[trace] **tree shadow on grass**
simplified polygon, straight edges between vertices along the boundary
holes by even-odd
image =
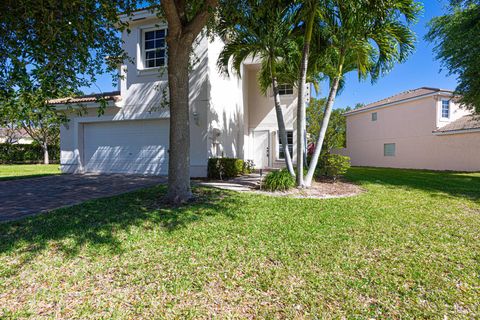
[[[75,257],[83,247],[88,246],[102,254],[121,254],[123,250],[121,236],[132,227],[142,227],[146,229],[160,228],[166,232],[174,232],[206,217],[220,214],[232,218],[236,218],[235,209],[239,205],[237,200],[227,192],[211,188],[195,188],[197,198],[194,202],[180,206],[174,207],[167,205],[162,199],[166,191],[166,186],[159,186],[118,196],[89,201],[82,204],[67,208],[59,209],[47,214],[42,214],[18,221],[0,224],[0,254],[17,255],[16,263],[8,267],[0,267],[0,276],[17,273],[21,267],[33,259],[45,249],[49,249],[61,253],[66,257]]]
[[[366,167],[352,167],[347,174],[347,179],[361,184],[366,183],[382,184],[389,185],[406,189],[415,189],[430,192],[432,197],[440,197],[446,194],[450,196],[463,198],[475,201],[480,203],[480,173],[466,173],[442,171],[415,170],[405,169],[378,168]]]

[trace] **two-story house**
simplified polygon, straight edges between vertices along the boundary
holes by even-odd
[[[480,118],[473,116],[470,111],[457,103],[452,91],[426,87],[406,91],[346,113],[347,132],[347,148],[341,152],[351,157],[352,166],[364,166],[465,171],[480,171]]]
[[[71,111],[69,123],[61,128],[61,167],[63,172],[74,173],[83,172],[149,174],[168,174],[169,116],[166,66],[168,57],[166,43],[167,25],[147,9],[128,17],[131,33],[123,32],[124,49],[130,57],[120,68],[121,78],[119,91],[104,94],[53,100],[53,104],[59,109],[80,105],[85,106],[88,112],[80,116]],[[262,95],[256,80],[261,64],[253,59],[243,62],[241,77],[221,75],[216,67],[217,59],[224,45],[220,38],[209,39],[205,36],[199,36],[194,45],[190,83],[191,176],[196,177],[206,176],[208,158],[220,156],[254,160],[257,168],[275,167],[283,165],[283,154],[279,148],[276,119],[272,94]],[[296,103],[296,89],[287,85],[281,85],[280,93],[289,140],[290,151],[294,155]],[[107,101],[107,108],[102,116],[97,115],[99,96]]]

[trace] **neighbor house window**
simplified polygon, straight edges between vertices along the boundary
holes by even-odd
[[[387,143],[385,144],[384,145],[384,156],[395,156],[396,148],[396,144],[394,143]]]
[[[373,121],[377,121],[377,113],[375,112],[371,114],[371,120]]]
[[[292,157],[293,153],[293,131],[286,131],[287,137],[287,145],[289,152]],[[280,136],[278,133],[278,137],[277,142],[278,140],[279,159],[285,159],[285,152],[284,152],[282,144],[280,140]]]
[[[161,67],[166,65],[166,37],[167,29],[160,29],[158,30],[144,31],[144,64],[145,68]]]
[[[280,95],[293,95],[293,87],[292,85],[284,84],[280,84],[278,87],[279,96]]]
[[[448,100],[442,100],[442,108],[441,112],[442,118],[446,118],[448,119],[450,115],[450,101]]]

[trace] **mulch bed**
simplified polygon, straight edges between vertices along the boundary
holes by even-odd
[[[257,190],[254,192],[258,193],[273,196],[284,196],[296,198],[334,198],[354,196],[364,192],[364,190],[359,186],[345,180],[339,180],[335,181],[331,180],[323,179],[316,181],[312,182],[312,186],[307,189],[300,189],[294,188],[284,192],[280,191],[270,192],[271,191]]]

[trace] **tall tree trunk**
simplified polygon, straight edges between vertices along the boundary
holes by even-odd
[[[295,174],[291,157],[288,147],[288,141],[287,136],[283,114],[283,112],[281,108],[280,97],[278,90],[278,86],[275,69],[274,62],[270,58],[270,66],[274,99],[275,108],[277,120],[279,136],[282,147],[284,151],[284,155],[286,167],[291,175],[295,177]]]
[[[189,110],[189,59],[193,42],[208,22],[218,4],[218,0],[205,0],[202,6],[197,6],[191,17],[187,16],[187,1],[173,0],[161,0],[160,4],[169,28],[166,41],[168,46],[168,78],[170,101],[169,167],[167,199],[173,203],[180,203],[188,201],[192,196],[190,184],[190,133]]]
[[[180,203],[188,201],[192,196],[190,181],[190,133],[189,110],[189,59],[192,41],[184,39],[180,39],[175,43],[169,43],[168,77],[169,81],[170,130],[169,143],[169,166],[167,199],[173,203]]]
[[[44,157],[44,165],[48,165],[49,163],[49,159],[48,144],[47,142],[43,142],[42,144],[42,148]]]
[[[306,75],[307,75],[309,53],[315,15],[313,9],[310,15],[309,15],[306,27],[304,44],[298,85],[298,94],[297,117],[297,187],[301,188],[305,187],[303,171],[304,165],[305,134],[306,113],[305,100]]]
[[[340,76],[336,76],[333,80],[332,84],[330,88],[329,96],[325,107],[324,116],[322,120],[322,124],[320,130],[313,154],[311,159],[309,169],[304,181],[305,185],[310,188],[315,171],[322,148],[324,140],[327,130],[335,98],[337,93],[340,80]]]

